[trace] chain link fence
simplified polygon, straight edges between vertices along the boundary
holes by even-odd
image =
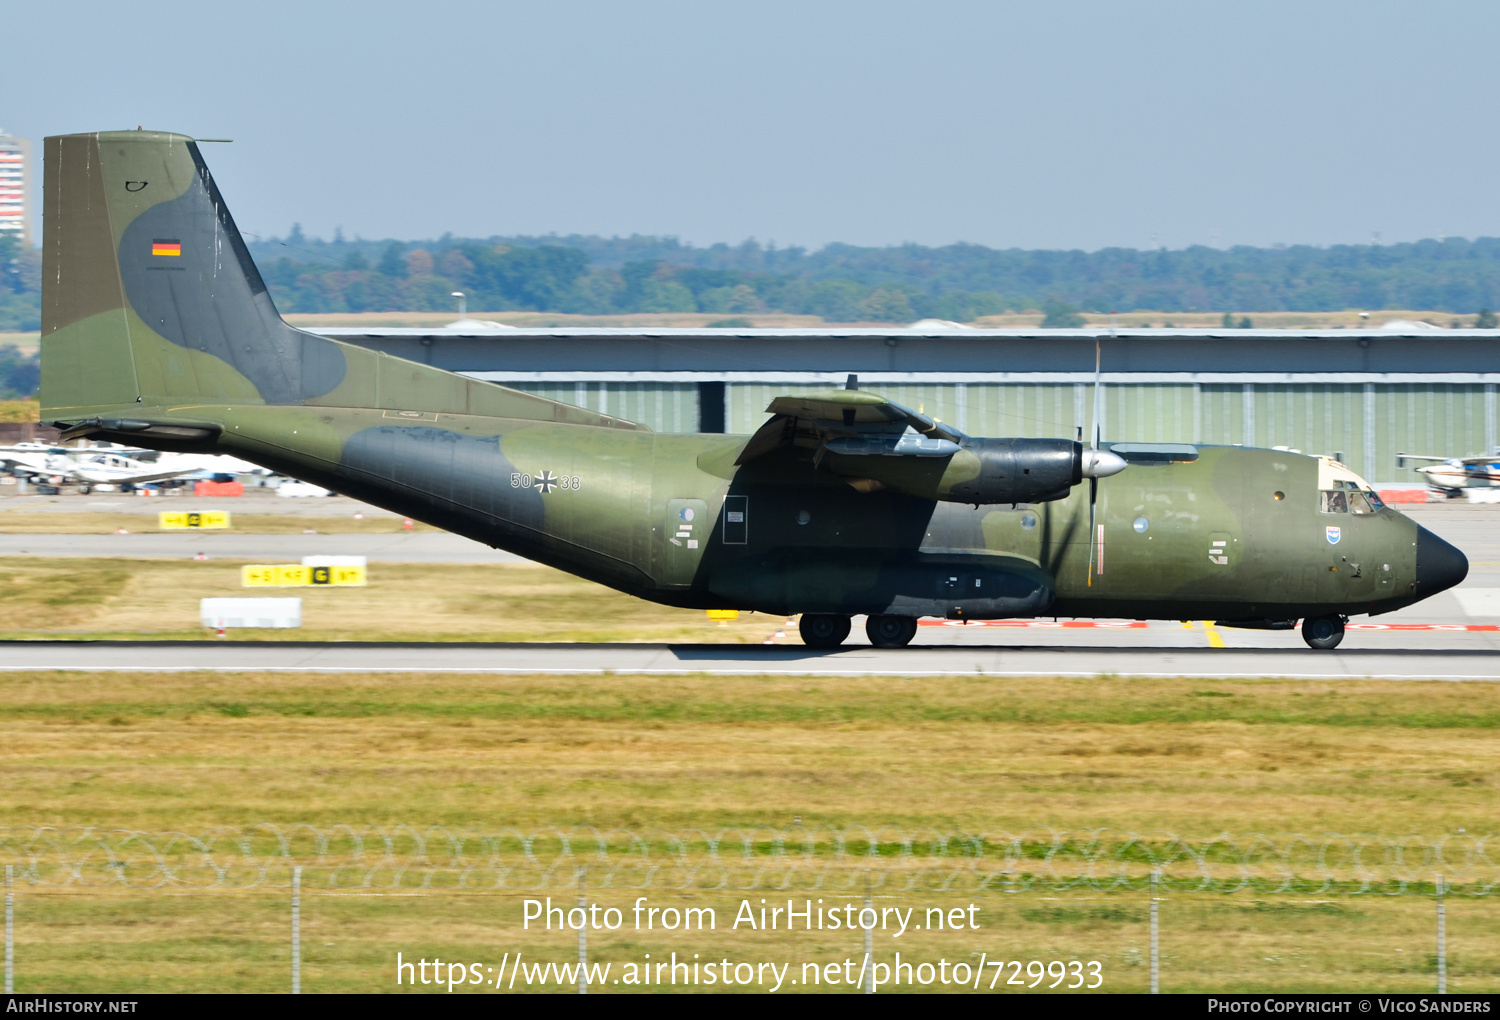
[[[678,832],[550,828],[477,832],[435,826],[261,825],[187,833],[85,828],[0,827],[0,865],[11,866],[17,883],[50,888],[287,888],[298,866],[306,888],[536,892],[574,890],[582,880],[593,889],[877,893],[1123,891],[1386,895],[1431,894],[1441,881],[1450,895],[1487,896],[1500,884],[1500,847],[1491,836],[1428,836],[1222,834],[1206,837],[1110,830],[941,831],[859,826],[721,829]]]
[[[955,905],[973,897],[996,915],[1035,925],[1073,924],[1074,937],[1085,937],[1102,923],[1126,931],[1145,922],[1147,944],[1139,959],[1154,992],[1160,983],[1159,903],[1179,905],[1174,917],[1203,919],[1206,903],[1243,904],[1231,927],[1273,920],[1283,942],[1333,902],[1387,904],[1369,917],[1402,913],[1385,919],[1395,955],[1434,946],[1428,971],[1438,992],[1447,990],[1449,968],[1446,904],[1465,896],[1476,903],[1465,915],[1484,925],[1500,875],[1493,835],[1246,834],[1199,837],[1102,829],[964,832],[888,827],[754,827],[676,832],[547,827],[479,832],[441,826],[261,825],[186,833],[76,827],[0,827],[0,869],[5,875],[5,991],[14,988],[14,902],[30,894],[36,924],[87,924],[88,904],[157,903],[174,916],[235,905],[241,914],[268,900],[289,907],[288,973],[293,992],[303,988],[304,905],[316,896],[321,912],[341,912],[345,924],[384,925],[367,912],[374,904],[404,902],[390,923],[410,925],[424,911],[441,922],[453,905],[547,894],[583,915],[590,897],[615,891],[628,897],[664,895],[678,905],[716,903],[726,910],[742,895],[805,897],[847,898],[875,918],[891,903]],[[866,927],[860,951],[872,977],[859,988],[873,992],[883,956]],[[1262,897],[1279,898],[1290,912],[1287,929],[1276,912],[1260,917]],[[579,924],[576,951],[580,967],[590,959],[588,929]],[[1471,952],[1491,952],[1492,937],[1467,942]],[[1126,949],[1118,962],[1130,967],[1134,950]],[[1357,916],[1337,907],[1331,919]],[[1481,975],[1490,966],[1473,957]]]

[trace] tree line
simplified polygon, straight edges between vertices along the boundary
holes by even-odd
[[[748,321],[755,315],[776,312],[818,316],[828,322],[906,322],[928,317],[965,322],[1009,311],[1042,310],[1048,326],[1075,326],[1079,313],[1234,311],[1236,323],[1256,312],[1407,308],[1467,315],[1500,306],[1500,238],[1448,239],[1389,245],[1160,250],[1104,249],[1097,252],[997,249],[976,245],[861,247],[834,243],[818,250],[758,244],[696,246],[661,237],[531,236],[421,241],[310,239],[295,227],[286,238],[253,239],[249,245],[279,307],[283,312],[448,311],[455,307],[453,291],[462,291],[475,312],[514,310],[592,314],[695,312]],[[0,332],[40,329],[40,254],[0,235]]]
[[[1235,312],[1410,308],[1469,314],[1500,305],[1500,238],[1455,238],[1389,245],[1163,250],[1105,249],[1098,252],[998,249],[976,245],[863,247],[834,244],[816,251],[758,244],[691,246],[670,238],[529,237],[443,238],[428,242],[309,240],[296,227],[288,238],[259,241],[250,246],[282,311],[319,312],[452,309],[454,291],[465,292],[470,309],[546,311],[602,315],[641,312],[693,312],[744,317],[770,312],[816,315],[830,322],[903,322],[926,317],[962,321],[1010,311],[1045,310],[1059,326],[1079,311]]]
[[[0,345],[0,399],[9,400],[28,398],[38,392],[40,381],[40,359],[37,350],[27,355],[14,345]]]
[[[40,305],[41,261],[40,252],[25,248],[13,232],[0,232],[0,332],[33,332],[40,329]]]

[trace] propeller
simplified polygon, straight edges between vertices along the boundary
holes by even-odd
[[[1096,366],[1093,398],[1093,428],[1091,436],[1090,455],[1088,459],[1091,467],[1094,458],[1097,454],[1101,432],[1100,413],[1100,399],[1101,351],[1100,342],[1096,336]],[[1087,586],[1091,587],[1094,574],[1096,541],[1096,508],[1098,484],[1097,477],[1090,473],[1089,480],[1089,556]]]
[[[1094,385],[1093,428],[1089,450],[1083,454],[1083,474],[1089,478],[1089,555],[1087,585],[1091,588],[1095,569],[1095,554],[1097,548],[1101,553],[1101,573],[1102,569],[1102,535],[1096,521],[1096,509],[1099,478],[1114,475],[1125,469],[1127,463],[1121,456],[1111,451],[1099,450],[1102,429],[1101,414],[1101,355],[1100,340],[1096,337],[1096,360]]]

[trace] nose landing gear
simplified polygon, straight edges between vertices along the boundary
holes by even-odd
[[[1347,617],[1337,614],[1307,618],[1302,625],[1302,634],[1309,647],[1322,650],[1330,650],[1336,648],[1341,642],[1344,636]]]

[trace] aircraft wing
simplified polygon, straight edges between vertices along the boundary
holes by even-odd
[[[50,459],[51,455],[44,452],[32,450],[21,451],[6,449],[0,449],[0,463],[9,468],[22,468],[40,473],[44,472],[51,474],[60,473],[54,466]]]
[[[853,455],[944,456],[957,452],[965,434],[947,424],[868,391],[845,389],[776,397],[766,409],[774,416],[760,428],[742,450],[735,463],[744,464],[786,445],[824,446],[834,452]]]
[[[56,473],[93,484],[138,484],[175,478],[187,473],[180,469],[143,471],[134,472],[117,468],[105,469],[90,466],[86,464],[75,464]]]
[[[1405,468],[1405,461],[1424,461],[1469,466],[1469,467],[1488,466],[1497,462],[1497,455],[1484,455],[1458,458],[1397,453],[1397,468]]]

